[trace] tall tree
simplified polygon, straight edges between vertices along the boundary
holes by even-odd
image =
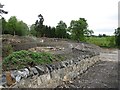
[[[5,19],[4,18],[0,19],[2,20],[2,34],[8,34],[7,25],[7,23]]]
[[[52,27],[51,30],[51,38],[55,38],[56,37],[56,33],[54,32],[56,32],[56,28],[54,27]]]
[[[37,32],[37,36],[39,37],[42,36],[40,37],[44,36],[44,30],[43,32],[44,28],[44,24],[43,26],[44,19],[42,15],[40,15],[42,14],[38,15],[39,20],[36,20],[35,25],[35,29]]]
[[[30,34],[34,35],[32,36],[37,36],[37,31],[35,29],[35,24],[32,24],[30,27]]]
[[[27,24],[22,21],[19,21],[17,22],[16,35],[23,36],[28,35],[29,29],[27,25]]]
[[[71,32],[72,38],[78,41],[79,42],[80,41],[84,41],[85,40],[85,36],[86,30],[88,32],[87,28],[88,26],[87,21],[83,18],[79,18],[79,20],[72,20],[70,24],[69,31]]]
[[[66,38],[67,27],[66,23],[61,20],[56,27],[56,36],[59,38]]]
[[[8,30],[9,34],[14,35],[16,34],[17,24],[18,22],[16,17],[15,16],[11,16],[13,17],[9,17],[11,18],[9,19],[7,24],[7,28],[9,31]]]
[[[6,27],[7,27],[8,34],[15,35],[24,36],[28,34],[29,29],[27,25],[27,24],[22,21],[18,21],[16,17],[14,16],[10,17],[10,18],[7,23]]]

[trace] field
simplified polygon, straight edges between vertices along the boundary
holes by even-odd
[[[115,37],[113,36],[109,36],[105,37],[86,37],[86,42],[94,44],[100,46],[100,47],[113,48],[115,47]]]

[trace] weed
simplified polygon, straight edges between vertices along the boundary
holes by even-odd
[[[60,58],[53,55],[49,53],[43,52],[41,52],[37,53],[39,52],[34,52],[23,50],[19,51],[14,52],[8,56],[9,57],[4,58],[3,63],[3,70],[18,69],[23,68],[27,66],[32,66],[42,64],[49,64],[55,61],[61,60],[61,56]]]

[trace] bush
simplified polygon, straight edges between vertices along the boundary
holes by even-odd
[[[30,66],[33,66],[41,64],[48,64],[54,62],[52,61],[57,61],[58,59],[58,58],[54,56],[49,53],[42,52],[36,53],[38,52],[34,52],[23,50],[15,52],[14,52],[7,57],[3,60],[3,70],[18,69]]]

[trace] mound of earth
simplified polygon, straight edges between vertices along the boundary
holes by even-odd
[[[3,40],[3,45],[11,45],[13,49],[13,52],[18,51],[25,50],[37,53],[44,52],[52,54],[58,58],[62,60],[56,60],[59,61],[64,60],[68,60],[72,58],[76,59],[79,55],[80,56],[83,58],[90,56],[91,57],[97,55],[99,55],[100,51],[100,48],[98,46],[91,44],[83,42],[80,42],[78,43],[74,41],[66,39],[52,38],[47,38],[45,37],[39,38],[28,36],[17,36],[7,35],[3,35],[2,42]],[[7,57],[10,55],[6,56]],[[3,53],[5,53],[4,51]]]

